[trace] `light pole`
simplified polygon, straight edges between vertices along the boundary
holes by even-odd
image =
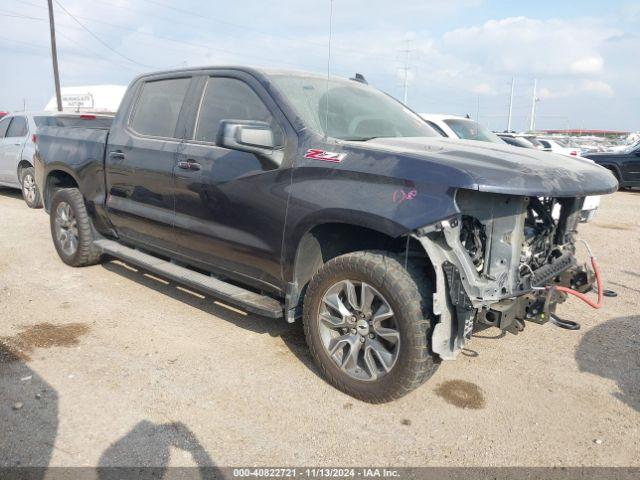
[[[507,127],[507,131],[511,133],[512,117],[513,97],[514,95],[515,77],[512,77],[510,96],[509,103],[508,123]]]

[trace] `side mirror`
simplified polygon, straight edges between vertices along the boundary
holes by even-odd
[[[266,122],[254,121],[222,120],[220,124],[220,129],[218,145],[225,148],[253,153],[268,161],[269,165],[265,165],[265,168],[276,168],[281,165],[283,158],[283,151],[276,148],[276,143],[274,137],[274,133],[270,125]]]
[[[220,137],[218,143],[222,146],[227,148],[258,153],[271,153],[274,149],[275,145],[273,132],[269,124],[265,122],[249,121],[222,120],[220,127]]]

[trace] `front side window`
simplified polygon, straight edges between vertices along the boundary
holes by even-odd
[[[439,136],[424,120],[395,99],[376,89],[351,80],[330,79],[307,75],[273,74],[269,76],[307,127],[321,134],[344,140],[364,141],[379,137],[435,137]]]
[[[11,120],[11,118],[5,118],[1,120],[0,121],[0,138],[4,138]]]
[[[178,78],[145,82],[139,95],[130,123],[131,128],[139,134],[158,137],[174,138],[178,119],[191,78]]]
[[[501,139],[495,134],[482,125],[472,120],[464,119],[445,119],[444,121],[456,134],[459,138],[463,139],[497,143],[503,143]]]
[[[195,140],[215,143],[220,133],[221,122],[225,120],[256,121],[264,122],[270,125],[274,134],[274,141],[276,146],[281,146],[283,142],[283,136],[282,131],[263,102],[255,92],[244,82],[236,79],[223,77],[211,77],[207,83],[202,100],[196,127]]]
[[[12,119],[11,123],[6,132],[6,137],[23,137],[27,135],[28,131],[27,123],[25,117],[17,116]]]

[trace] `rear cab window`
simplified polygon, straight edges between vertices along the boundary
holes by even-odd
[[[18,138],[25,137],[28,132],[28,128],[26,118],[21,116],[17,116],[12,118],[12,120],[6,132],[6,138]]]
[[[183,77],[148,81],[144,82],[139,93],[134,109],[129,120],[129,126],[135,133],[145,136],[168,138],[176,138],[175,132],[182,107],[191,81],[191,77]]]

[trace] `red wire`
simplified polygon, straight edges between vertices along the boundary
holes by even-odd
[[[595,309],[600,309],[603,305],[603,288],[600,273],[595,257],[591,257],[592,268],[593,267],[597,282],[598,296],[598,302],[596,303],[589,299],[586,295],[569,288],[561,286],[557,286],[556,290],[564,292],[575,296],[590,306]]]

